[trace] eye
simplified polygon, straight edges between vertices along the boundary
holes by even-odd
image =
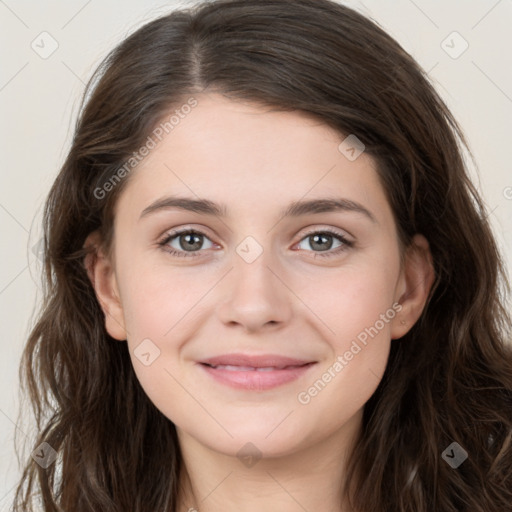
[[[195,257],[200,256],[201,251],[213,247],[213,243],[205,234],[200,231],[191,229],[186,229],[169,233],[158,244],[164,250],[173,256],[184,257]],[[308,232],[299,243],[298,246],[306,241],[313,252],[315,257],[331,257],[337,255],[351,247],[355,244],[350,241],[342,234],[329,229]],[[205,248],[203,245],[205,240],[209,240],[210,246]],[[332,250],[334,240],[340,244]]]
[[[299,243],[299,245],[305,241],[306,241],[316,254],[313,256],[328,257],[335,256],[351,247],[353,247],[354,243],[350,241],[342,234],[329,229],[318,231],[314,231],[307,234]],[[337,240],[340,244],[333,250],[331,250],[333,246],[333,239]]]
[[[174,256],[185,257],[195,257],[197,252],[201,251],[203,249],[212,248],[213,244],[210,240],[211,247],[203,247],[204,239],[209,240],[205,234],[199,231],[190,229],[168,233],[163,240],[158,243],[164,250]]]

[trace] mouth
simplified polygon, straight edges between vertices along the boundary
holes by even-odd
[[[306,365],[295,366],[291,365],[280,367],[275,366],[265,367],[238,366],[234,365],[213,365],[205,364],[214,369],[218,369],[230,371],[269,371],[284,370],[301,367]],[[305,363],[308,364],[313,364],[311,363]]]
[[[239,354],[232,354],[209,359],[199,362],[200,367],[211,377],[218,382],[236,389],[259,391],[271,389],[295,381],[306,373],[315,365],[316,361],[299,360],[286,357],[269,355],[265,356],[247,356]]]

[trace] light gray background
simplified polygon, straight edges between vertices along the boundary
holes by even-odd
[[[0,302],[1,353],[0,364],[0,510],[8,510],[19,473],[13,447],[14,429],[19,429],[21,439],[30,432],[29,419],[17,425],[19,405],[17,372],[20,356],[39,295],[37,281],[40,268],[33,248],[41,236],[41,212],[45,197],[68,149],[80,97],[85,83],[106,53],[128,34],[145,22],[180,5],[192,5],[192,1],[145,2],[141,0],[78,0],[72,1],[0,0],[0,137],[1,145],[0,227],[1,231]],[[479,172],[471,167],[472,175],[485,199],[494,230],[510,271],[512,267],[512,175],[510,163],[512,98],[511,44],[512,0],[367,0],[343,2],[370,16],[399,41],[428,73],[466,133],[478,164]],[[32,43],[41,54],[51,49],[52,39],[59,45],[52,55],[43,58],[31,48]],[[465,43],[469,45],[466,51],[456,58]],[[39,35],[46,30],[51,36]],[[455,31],[462,37],[450,35]]]

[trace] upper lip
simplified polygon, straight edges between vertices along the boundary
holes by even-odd
[[[314,363],[315,361],[292,358],[284,356],[270,354],[266,355],[225,354],[223,355],[213,357],[199,361],[200,363],[212,366],[224,365],[261,368],[267,368],[271,367],[278,368],[284,368],[288,366],[302,366],[310,363]]]

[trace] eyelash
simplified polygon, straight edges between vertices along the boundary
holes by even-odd
[[[342,234],[330,229],[324,229],[322,230],[312,231],[305,234],[299,243],[307,238],[317,234],[328,234],[339,240],[342,244],[341,246],[333,250],[323,251],[306,251],[309,252],[314,252],[316,257],[326,258],[335,256],[354,246],[354,242],[347,240]],[[208,239],[208,236],[200,231],[192,229],[185,229],[167,234],[164,239],[158,242],[158,245],[166,252],[172,256],[181,257],[199,257],[201,251],[194,251],[190,252],[184,251],[178,251],[169,247],[167,244],[174,239],[182,235],[193,234],[202,236]]]

